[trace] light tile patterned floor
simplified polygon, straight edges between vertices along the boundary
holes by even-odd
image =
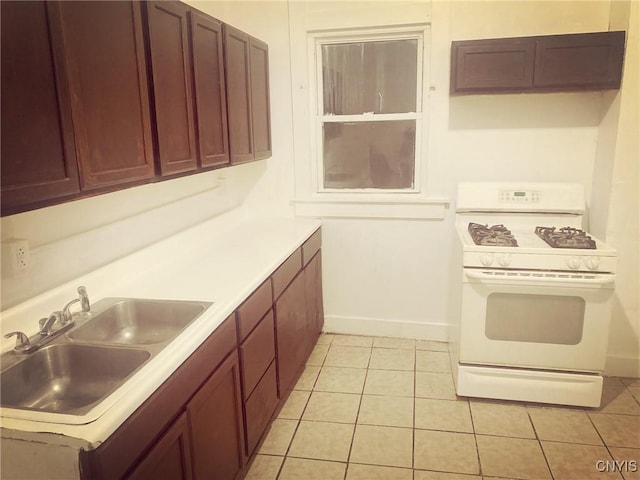
[[[640,480],[640,379],[606,378],[602,407],[594,409],[464,398],[455,396],[446,343],[402,339],[322,334],[297,385],[270,429],[246,477],[251,480],[572,480],[606,479]]]

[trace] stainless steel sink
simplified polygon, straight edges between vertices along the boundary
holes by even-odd
[[[106,298],[91,306],[91,313],[87,321],[86,314],[74,314],[75,327],[32,353],[22,354],[13,350],[0,356],[2,371],[0,375],[1,408],[82,416],[87,414],[129,379],[140,368],[164,349],[176,336],[209,307],[212,303],[202,302],[139,299],[135,298]]]
[[[69,337],[74,340],[111,343],[115,344],[144,345],[162,343],[174,337],[205,310],[211,304],[204,302],[172,301],[137,299],[121,299],[78,328],[68,333]]]
[[[28,356],[22,361],[11,366],[0,375],[1,403],[3,407],[36,410],[49,412],[82,415],[124,383],[129,376],[152,356],[148,351],[140,349],[77,344],[58,344],[45,347]]]

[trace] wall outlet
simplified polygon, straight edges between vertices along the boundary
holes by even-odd
[[[15,238],[2,241],[2,271],[4,275],[13,275],[25,272],[29,270],[31,264],[31,260],[28,239],[16,239]]]

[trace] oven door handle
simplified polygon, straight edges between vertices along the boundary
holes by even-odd
[[[515,271],[495,273],[484,270],[479,270],[465,269],[464,273],[470,278],[488,282],[507,281],[519,282],[551,283],[549,284],[568,283],[582,285],[606,285],[614,282],[615,278],[615,274],[558,274],[554,273],[548,274],[544,273],[540,274],[536,274],[529,272]]]

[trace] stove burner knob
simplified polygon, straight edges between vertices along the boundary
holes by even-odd
[[[597,257],[588,257],[585,261],[586,267],[590,270],[597,270],[599,267],[599,258]]]
[[[492,265],[494,259],[492,254],[483,254],[480,259],[483,266],[487,267]]]
[[[566,263],[569,268],[573,270],[576,270],[580,268],[581,260],[581,258],[577,256],[573,256],[566,259]]]
[[[505,267],[509,266],[511,262],[511,258],[510,254],[502,254],[497,257],[500,266]]]

